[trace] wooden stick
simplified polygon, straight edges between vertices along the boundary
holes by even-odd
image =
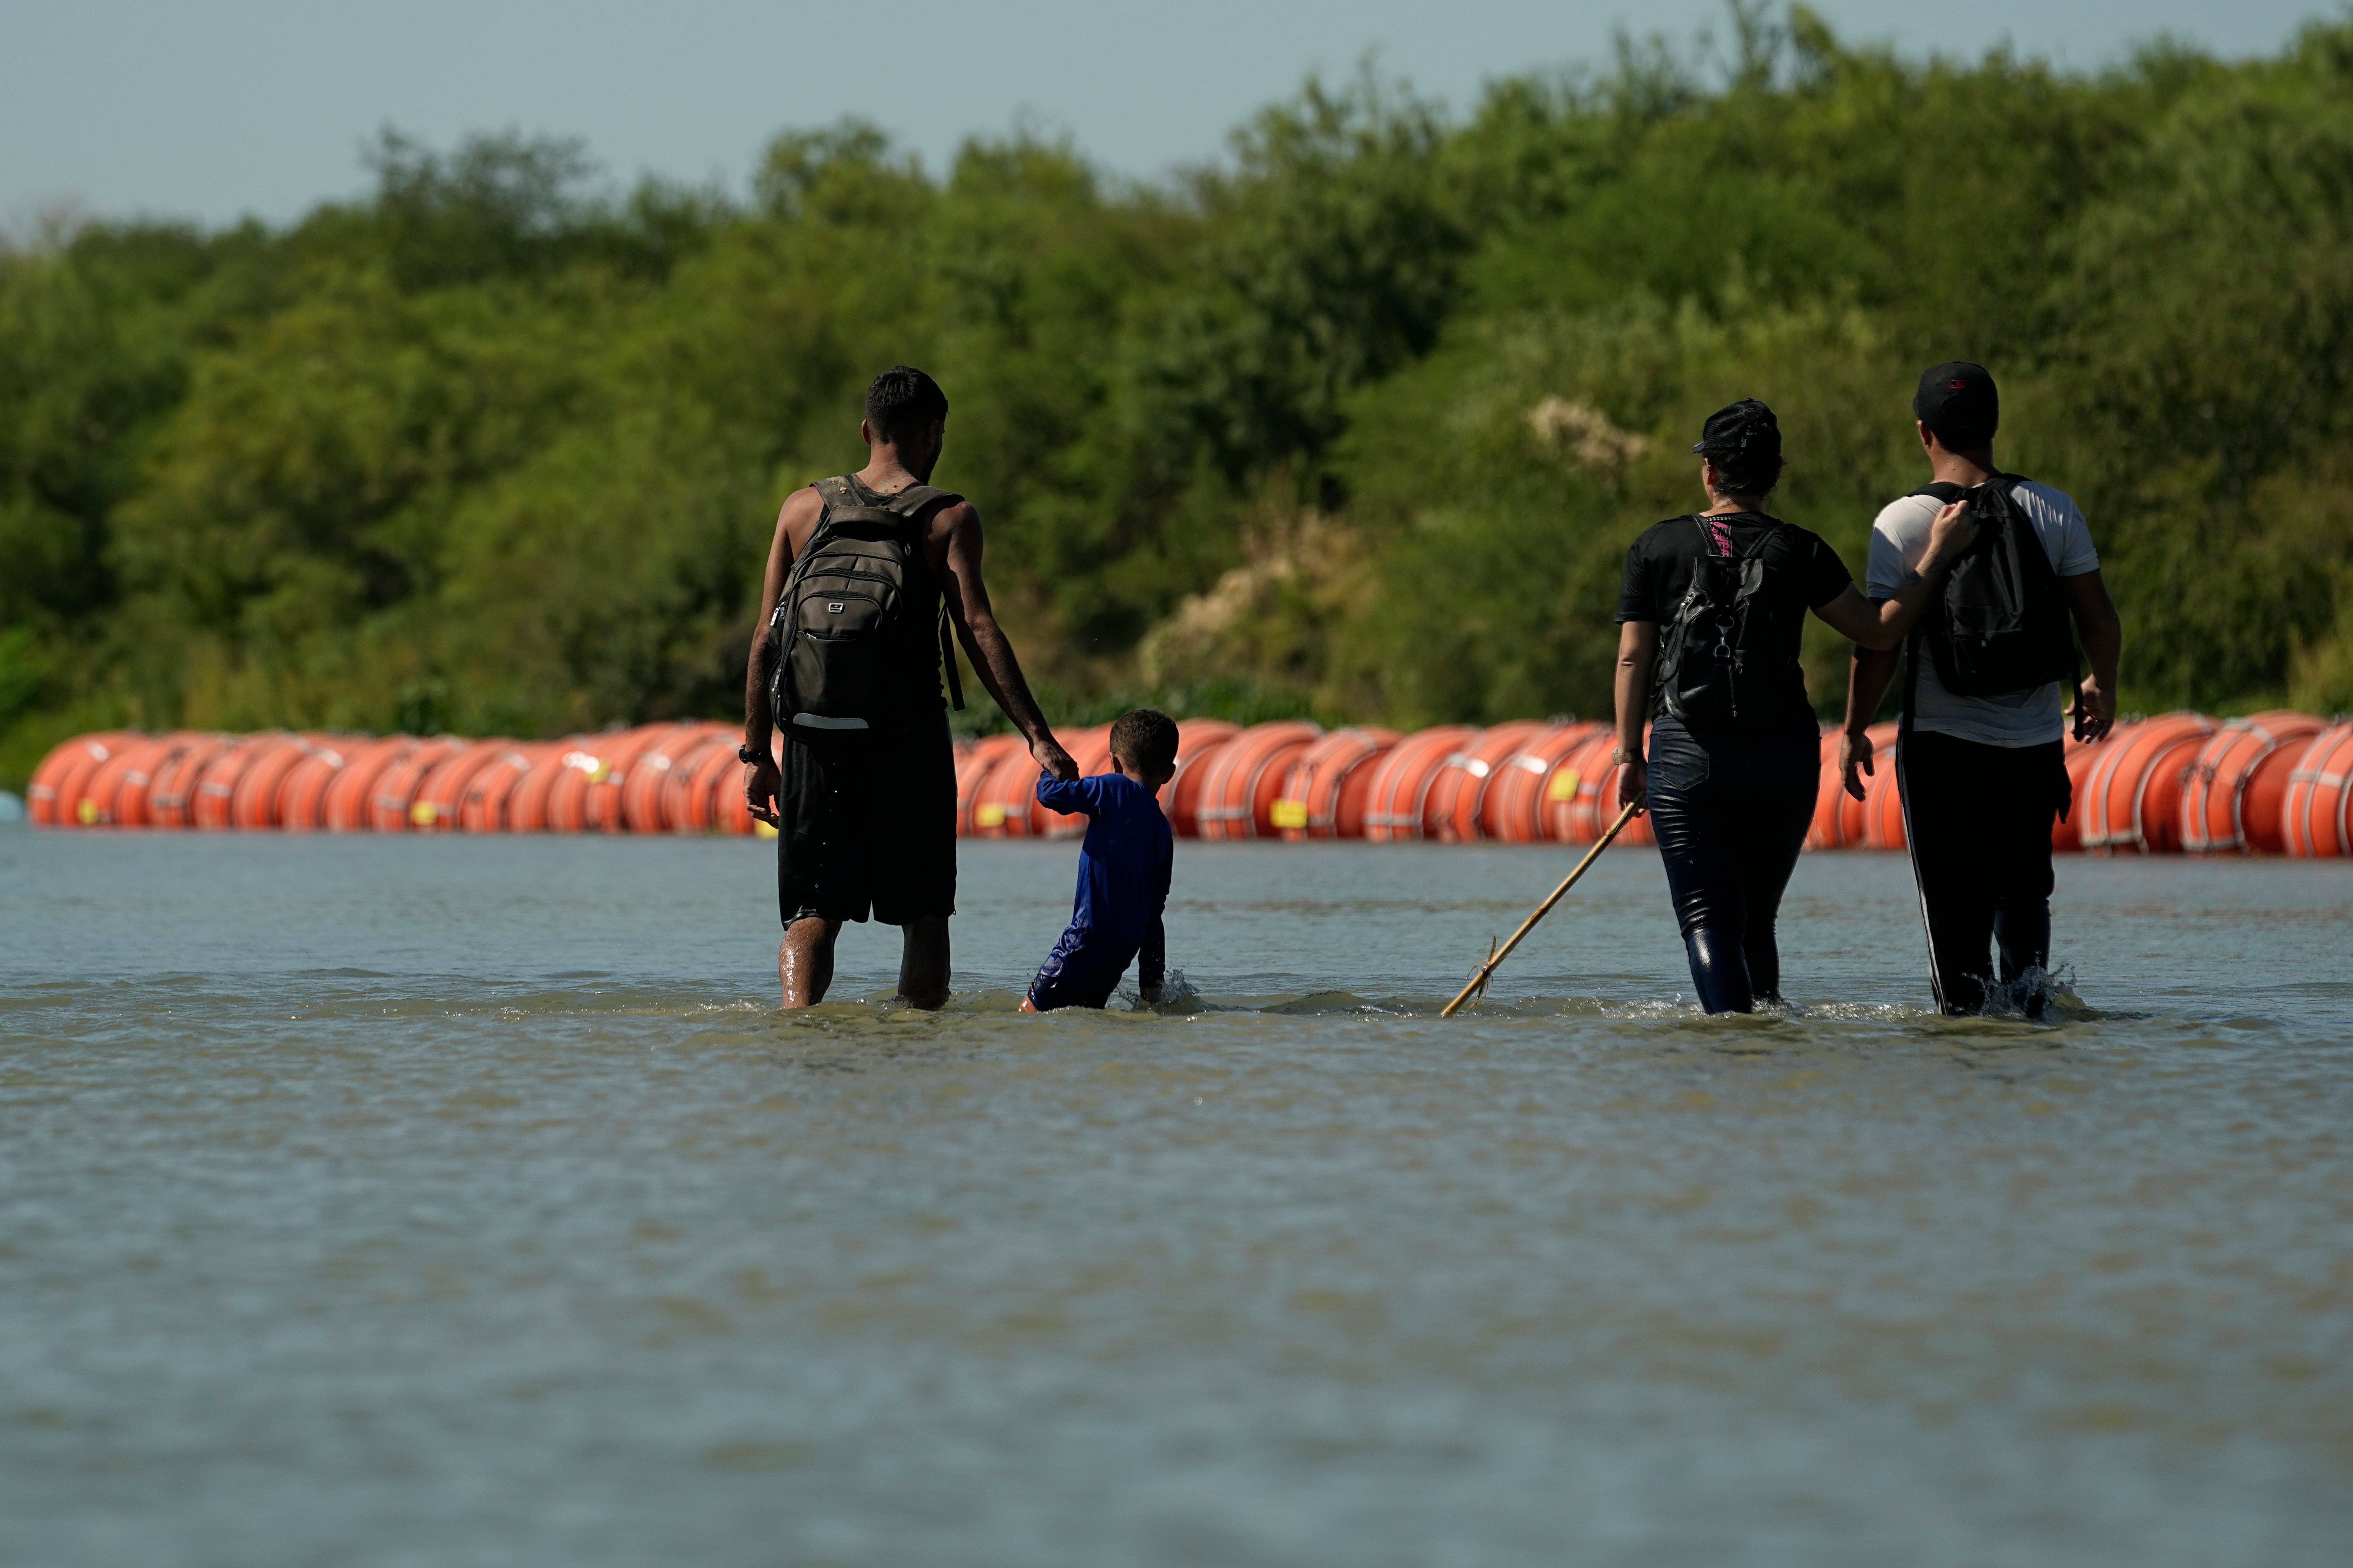
[[[1475,992],[1482,992],[1493,972],[1527,933],[1558,902],[1624,827],[1643,803],[1642,796],[1630,802],[1564,881],[1532,912],[1509,940],[1482,963],[1469,984],[1441,1010],[1441,1017],[1451,1017]]]

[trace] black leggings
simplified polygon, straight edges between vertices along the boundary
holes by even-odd
[[[2051,840],[2053,818],[2067,812],[2072,793],[2061,741],[2018,748],[1998,747],[1932,731],[1913,731],[1898,740],[1896,769],[1910,848],[1928,941],[1934,990],[1945,1014],[1979,1013],[1996,990],[1996,966],[1989,962],[1989,943],[1999,950],[1999,985],[2031,1016],[2041,1016],[2045,1000],[2037,993],[2017,994],[2021,980],[2047,967],[2051,938],[2050,898],[2054,883]]]
[[[1709,1013],[1753,1011],[1757,1001],[1778,1002],[1780,979],[1775,925],[1778,905],[1810,823],[1820,776],[1819,740],[1811,725],[1788,725],[1759,734],[1696,734],[1672,717],[1661,716],[1653,725],[1649,758],[1649,806],[1698,996]]]

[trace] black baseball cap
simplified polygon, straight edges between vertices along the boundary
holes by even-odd
[[[1989,371],[1974,362],[1947,362],[1929,367],[1922,374],[1913,405],[1915,417],[1936,429],[1946,429],[1990,437],[1999,426],[1999,393]]]
[[[1705,421],[1701,440],[1690,449],[1694,453],[1766,462],[1777,461],[1780,458],[1781,437],[1776,416],[1767,405],[1755,399],[1742,399],[1717,411]]]

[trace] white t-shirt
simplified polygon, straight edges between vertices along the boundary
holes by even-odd
[[[1914,727],[1985,744],[2018,748],[2060,741],[2064,735],[2063,700],[2057,683],[1990,698],[1953,696],[1941,686],[1932,659],[1920,659],[1912,709]],[[1905,574],[1923,555],[1940,503],[1929,496],[1907,496],[1888,503],[1875,519],[1866,574],[1866,595],[1875,601],[1893,597]],[[2083,515],[2071,497],[2051,487],[2023,479],[2012,490],[2059,577],[2073,577],[2099,570],[2100,562]]]

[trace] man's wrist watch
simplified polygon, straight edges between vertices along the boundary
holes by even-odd
[[[748,742],[739,745],[737,754],[740,762],[748,764],[762,761],[774,761],[766,751],[754,748]]]
[[[1613,747],[1612,761],[1614,765],[1622,765],[1643,760],[1639,753],[1630,753],[1623,749]]]

